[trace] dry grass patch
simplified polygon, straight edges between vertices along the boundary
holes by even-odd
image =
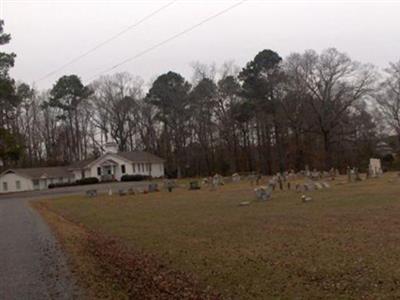
[[[210,286],[225,296],[237,299],[294,298],[383,298],[400,296],[400,212],[399,183],[389,183],[387,178],[334,186],[330,189],[312,192],[313,203],[301,204],[300,195],[292,191],[274,192],[272,201],[265,203],[255,202],[245,207],[238,207],[239,202],[254,200],[253,188],[247,183],[229,184],[214,192],[206,190],[192,191],[178,189],[171,193],[163,192],[144,195],[119,197],[100,196],[96,198],[74,197],[44,201],[51,209],[75,223],[119,239],[133,251],[142,251],[154,256],[169,268],[191,274],[199,278],[203,288]],[[60,234],[64,234],[61,227]]]
[[[73,275],[78,279],[78,283],[85,292],[85,298],[90,299],[129,299],[128,294],[113,284],[112,280],[102,275],[98,265],[98,260],[88,251],[89,243],[89,234],[87,230],[80,226],[69,221],[50,210],[46,204],[42,203],[33,202],[33,206],[39,211],[53,230],[67,253],[68,260]]]
[[[177,299],[200,299],[209,300],[222,298],[218,294],[202,287],[195,278],[183,272],[176,271],[168,267],[152,255],[138,250],[133,251],[125,246],[125,244],[116,238],[108,237],[103,234],[89,230],[71,222],[55,213],[45,204],[45,203],[33,204],[42,214],[55,231],[59,239],[69,255],[69,259],[73,273],[77,274],[78,281],[86,292],[86,298],[91,299]]]

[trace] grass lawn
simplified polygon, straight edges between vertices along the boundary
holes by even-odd
[[[49,208],[48,212],[42,211],[73,258],[79,256],[79,263],[84,264],[92,259],[87,255],[75,250],[83,235],[71,234],[71,228],[65,225],[67,219],[83,230],[94,230],[121,240],[130,250],[152,254],[171,269],[194,275],[204,287],[209,286],[226,298],[241,299],[259,299],[282,298],[286,299],[337,298],[400,298],[400,182],[388,182],[396,174],[387,174],[383,178],[348,184],[332,184],[332,188],[308,193],[314,200],[310,203],[301,203],[299,194],[293,191],[275,191],[272,200],[266,203],[252,202],[250,206],[238,207],[239,202],[254,200],[253,187],[248,183],[229,184],[214,191],[204,189],[197,191],[177,189],[170,193],[164,191],[156,193],[131,196],[100,196],[93,198],[72,196],[59,199],[42,201],[42,207]],[[62,222],[55,215],[63,216]]]

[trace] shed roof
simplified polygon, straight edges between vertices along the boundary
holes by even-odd
[[[3,175],[12,172],[19,175],[32,179],[37,179],[45,177],[46,178],[51,178],[70,177],[73,175],[68,171],[68,167],[39,167],[37,168],[19,168],[9,169],[5,171],[0,175]]]

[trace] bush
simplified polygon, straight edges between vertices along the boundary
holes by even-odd
[[[121,177],[121,181],[125,182],[132,181],[140,181],[147,180],[151,179],[151,177],[146,175],[124,175]]]
[[[78,179],[75,183],[78,185],[83,185],[94,184],[99,183],[99,179],[96,177],[86,177],[88,178],[83,178],[79,180]]]
[[[48,185],[48,187],[49,189],[62,187],[67,187],[81,185],[95,184],[100,182],[99,181],[98,178],[94,177],[87,177],[89,178],[85,178],[78,180],[77,180],[74,182],[55,183],[52,183]]]

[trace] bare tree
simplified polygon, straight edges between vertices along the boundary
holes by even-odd
[[[93,122],[100,130],[106,139],[110,136],[118,145],[120,151],[126,151],[130,148],[136,147],[133,143],[137,128],[135,118],[136,113],[139,109],[138,102],[143,96],[142,88],[143,84],[142,78],[134,77],[127,73],[119,73],[114,75],[102,77],[92,84],[94,95],[92,101],[96,111],[93,116]]]
[[[380,88],[375,97],[379,105],[379,109],[385,118],[391,129],[395,131],[400,142],[400,60],[396,63],[391,63],[389,67],[385,70],[386,74],[386,78],[380,86]]]
[[[117,142],[120,152],[138,149],[149,151],[166,159],[166,174],[173,176],[191,176],[224,173],[255,171],[271,174],[291,168],[303,169],[306,164],[316,168],[345,167],[350,164],[362,166],[374,152],[377,139],[387,137],[380,131],[384,118],[400,138],[400,63],[391,64],[379,89],[374,95],[378,102],[379,111],[371,111],[370,100],[375,73],[371,67],[353,61],[346,55],[334,49],[328,49],[319,54],[314,51],[292,54],[284,60],[273,50],[262,50],[241,70],[232,62],[227,62],[220,66],[197,63],[192,64],[193,76],[190,84],[181,74],[170,72],[158,76],[151,84],[145,97],[143,80],[126,73],[121,73],[102,77],[85,87],[76,76],[63,76],[50,92],[39,92],[24,84],[17,84],[11,100],[1,95],[8,95],[6,90],[0,95],[2,105],[0,113],[2,141],[7,140],[9,145],[17,145],[18,163],[23,166],[68,164],[75,160],[100,155],[104,142],[111,140]]]
[[[326,50],[319,54],[314,51],[310,50],[298,56],[298,71],[308,92],[311,96],[308,102],[310,106],[310,117],[312,122],[312,126],[309,130],[322,136],[325,158],[325,167],[329,169],[332,165],[332,146],[337,140],[339,130],[346,118],[353,105],[372,92],[372,85],[375,75],[371,66],[358,63],[353,61],[345,54],[332,48]]]

